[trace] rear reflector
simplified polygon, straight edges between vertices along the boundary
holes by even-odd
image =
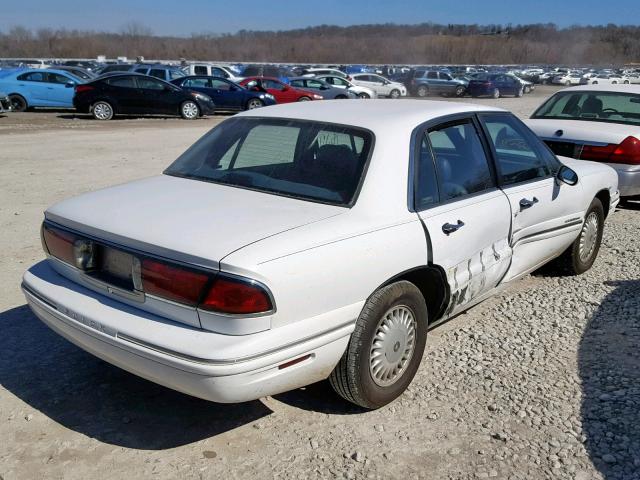
[[[302,362],[312,357],[312,354],[308,354],[298,358],[279,365],[278,368],[280,370],[284,369]]]
[[[612,163],[640,165],[640,140],[630,135],[618,145],[610,144],[602,146],[584,145],[580,155],[580,159]]]
[[[75,93],[81,93],[90,91],[94,90],[95,87],[88,85],[84,85],[80,84],[82,85],[77,85],[74,90],[75,90]]]
[[[150,259],[143,259],[141,263],[141,279],[144,292],[153,295],[192,306],[196,306],[205,287],[209,279],[208,275]]]
[[[218,277],[214,282],[209,292],[200,306],[202,309],[231,314],[250,314],[267,312],[272,310],[272,303],[266,291],[261,287],[252,282],[223,277]]]

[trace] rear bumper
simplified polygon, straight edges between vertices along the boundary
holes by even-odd
[[[273,346],[273,331],[241,336],[232,336],[213,333],[176,323],[120,303],[76,284],[56,273],[45,261],[36,265],[26,272],[23,281],[23,291],[29,305],[38,318],[60,335],[93,355],[134,374],[169,388],[204,399],[224,403],[247,401],[297,388],[327,378],[343,354],[354,326],[354,321],[349,321],[324,332],[305,337],[293,336],[289,327],[280,327],[276,333],[281,344]],[[310,319],[297,322],[306,325],[296,326],[296,333],[307,327]],[[305,357],[303,361],[284,368],[285,363]],[[170,339],[171,349],[160,341]]]
[[[628,197],[640,195],[640,166],[635,166],[616,164],[606,164],[615,169],[618,174],[619,182],[620,197]]]

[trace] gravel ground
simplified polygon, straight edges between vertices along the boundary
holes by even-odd
[[[640,204],[616,211],[607,223],[601,253],[592,270],[581,277],[563,277],[548,269],[529,276],[498,296],[430,332],[422,366],[407,393],[391,405],[374,412],[364,412],[340,400],[324,382],[300,390],[239,405],[217,405],[182,395],[128,374],[79,350],[43,326],[25,305],[18,287],[23,270],[42,257],[38,234],[42,210],[55,201],[88,190],[158,173],[180,152],[220,119],[187,122],[171,119],[131,119],[102,124],[57,111],[1,117],[0,221],[2,225],[0,276],[0,478],[176,478],[429,478],[460,479],[483,478],[520,479],[640,479],[640,261],[639,232]],[[482,100],[511,109],[521,115],[530,113],[550,90],[542,90],[523,99]]]

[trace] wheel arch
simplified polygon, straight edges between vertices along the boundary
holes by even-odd
[[[27,96],[26,96],[22,93],[17,92],[13,92],[7,94],[8,97],[13,96],[18,96],[22,98],[25,102],[28,109],[30,106],[30,102]]]
[[[429,316],[428,320],[430,324],[439,319],[444,313],[449,302],[450,294],[450,290],[445,271],[442,267],[434,264],[421,266],[412,268],[399,273],[388,279],[376,288],[372,294],[380,289],[398,281],[404,280],[414,284],[421,291],[426,303]]]
[[[610,199],[611,199],[609,190],[607,189],[603,189],[596,193],[595,198],[598,198],[601,202],[603,207],[604,213],[605,218],[607,218],[609,213],[610,207]]]

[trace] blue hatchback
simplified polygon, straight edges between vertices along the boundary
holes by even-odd
[[[41,107],[73,108],[74,87],[84,81],[66,71],[51,69],[20,69],[2,73],[0,77],[0,90],[8,93],[13,111],[24,111],[28,108]]]
[[[216,106],[216,110],[248,110],[265,106],[273,105],[277,103],[273,95],[260,91],[255,91],[249,90],[231,81],[219,77],[203,76],[188,76],[172,80],[171,83],[185,89],[197,91],[205,94],[211,97]]]
[[[524,92],[524,86],[522,82],[514,76],[507,74],[500,73],[496,74],[479,74],[473,77],[467,88],[468,93],[473,97],[488,96],[495,98],[499,98],[502,96],[509,95],[517,97],[522,97]]]

